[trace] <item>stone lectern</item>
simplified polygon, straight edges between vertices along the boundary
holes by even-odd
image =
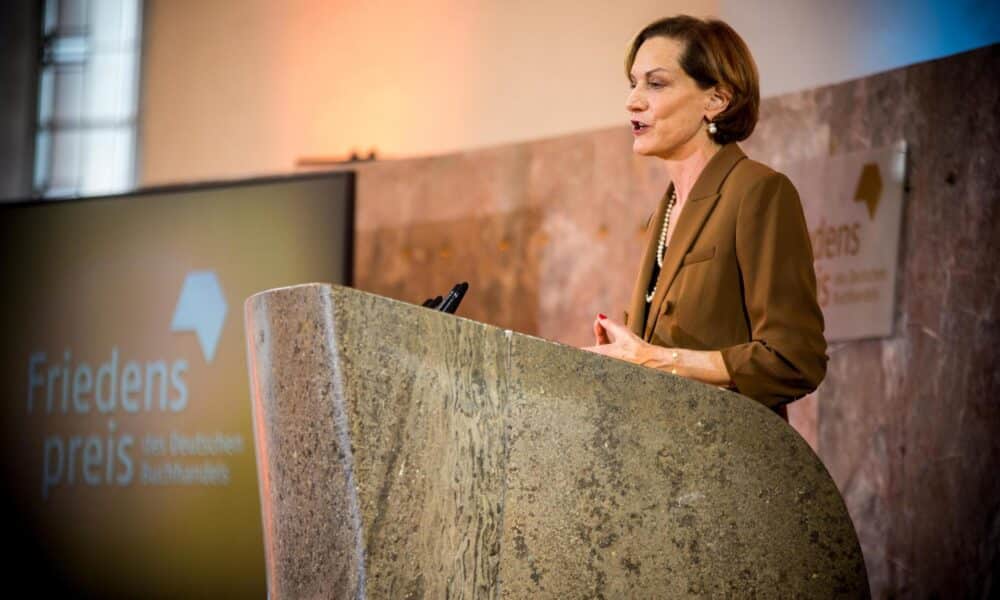
[[[270,598],[494,598],[865,597],[869,594],[864,564],[853,525],[833,481],[806,443],[781,419],[749,398],[677,377],[424,308],[336,286],[313,284],[267,291],[247,299],[245,316],[268,585]]]

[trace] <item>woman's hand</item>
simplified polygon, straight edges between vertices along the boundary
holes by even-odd
[[[732,388],[733,382],[720,351],[700,351],[677,348],[667,348],[648,344],[623,325],[599,314],[593,325],[597,345],[581,348],[584,350],[634,363],[724,388]]]
[[[643,364],[646,349],[649,345],[623,325],[599,314],[593,325],[596,345],[582,348],[588,351],[638,364]]]

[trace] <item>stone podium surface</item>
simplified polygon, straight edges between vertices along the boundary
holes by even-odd
[[[337,286],[312,284],[266,291],[247,299],[245,317],[269,596],[273,598],[491,598],[868,597],[868,582],[856,535],[840,494],[820,461],[793,429],[766,408],[743,396],[656,371],[412,305]]]

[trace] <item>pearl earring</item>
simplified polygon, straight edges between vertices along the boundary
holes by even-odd
[[[718,131],[718,129],[716,123],[710,121],[708,124],[708,134],[714,136]]]

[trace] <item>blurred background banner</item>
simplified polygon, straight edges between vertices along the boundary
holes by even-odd
[[[353,177],[350,173],[333,174],[158,191],[61,203],[10,205],[0,209],[0,251],[5,285],[1,366],[5,497],[18,519],[19,565],[45,575],[46,585],[102,595],[141,597],[227,596],[261,597],[265,594],[261,530],[242,318],[243,300],[262,289],[310,281],[350,283]]]

